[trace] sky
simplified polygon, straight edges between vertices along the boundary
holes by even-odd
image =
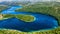
[[[39,1],[60,1],[60,0],[16,0],[19,1],[32,1],[30,2]],[[17,1],[15,0],[0,0],[0,2],[5,1]]]

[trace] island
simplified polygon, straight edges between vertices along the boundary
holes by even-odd
[[[33,22],[35,19],[35,17],[31,15],[30,15],[18,14],[20,15],[16,15],[16,18],[25,22]]]

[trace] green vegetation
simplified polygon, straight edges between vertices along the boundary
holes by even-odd
[[[57,5],[53,4],[52,6],[47,5],[36,4],[28,6],[21,8],[23,9],[17,9],[16,12],[24,11],[22,12],[26,11],[27,12],[34,12],[39,13],[48,14],[53,16],[57,18],[59,22],[59,26],[60,24],[60,5],[59,4]]]
[[[58,22],[59,26],[59,27],[53,30],[42,32],[32,32],[32,34],[60,34],[60,3],[54,3],[56,4],[49,3],[51,4],[47,3],[43,3],[42,6],[39,2],[39,5],[37,2],[36,4],[24,7],[21,9],[17,9],[16,12],[25,11],[30,12],[34,12],[39,13],[48,14],[53,16],[57,18],[59,23]],[[20,32],[12,30],[0,30],[0,34],[28,34],[25,32]],[[15,15],[16,17],[17,18],[25,21],[25,17],[24,17],[21,15]],[[3,17],[8,18],[6,17],[10,18],[10,16],[9,15],[6,15]],[[14,16],[11,16],[11,18],[12,17]],[[22,18],[24,19],[21,19]],[[32,19],[33,21],[33,18]],[[28,20],[28,19],[27,18],[27,20]]]
[[[35,17],[31,15],[27,15],[21,14],[20,15],[16,15],[16,19],[17,18],[23,21],[28,22],[33,22],[35,19]]]
[[[58,28],[50,31],[42,32],[36,32],[33,34],[60,34],[60,4],[59,6],[60,3],[58,1],[57,3],[53,3],[51,4],[47,3],[46,5],[46,3],[40,4],[41,3],[37,4],[37,3],[33,5],[23,7],[22,9],[17,9],[16,12],[24,11],[29,12],[34,12],[39,13],[48,14],[53,16],[57,18],[59,26]]]
[[[57,29],[45,31],[46,32],[40,32],[42,31],[38,32],[30,32],[33,34],[60,34],[60,27],[57,28]],[[8,30],[0,30],[0,34],[29,34],[27,32],[23,32],[15,30],[10,30],[6,29]]]
[[[33,22],[35,19],[35,17],[31,15],[27,15],[21,14],[16,15],[10,14],[0,14],[0,20],[2,20],[11,18],[15,17],[23,21],[28,22]]]
[[[21,14],[16,15],[10,14],[0,14],[0,20],[2,20],[11,18],[15,17],[23,21],[28,22],[33,22],[35,19],[35,17],[31,15],[27,15]]]
[[[7,18],[16,17],[14,15],[10,14],[3,14],[3,18]]]
[[[0,9],[0,13],[4,10],[10,7],[4,5],[3,7],[1,4]]]
[[[0,14],[0,20],[2,20],[14,17],[14,15],[10,14]]]

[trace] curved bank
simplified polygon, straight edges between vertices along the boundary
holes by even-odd
[[[54,17],[47,15],[37,13],[25,12],[15,12],[14,10],[22,7],[20,6],[14,6],[8,9],[3,11],[2,14],[9,14],[18,15],[19,14],[30,15],[34,16],[36,18],[35,21],[31,22],[28,22],[28,23],[14,17],[15,18],[11,18],[4,20],[0,20],[0,28],[10,29],[17,30],[25,32],[29,32],[42,30],[46,30],[53,29],[58,27],[58,22]]]

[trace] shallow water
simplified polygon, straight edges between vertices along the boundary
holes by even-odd
[[[0,23],[0,28],[12,29],[21,31],[26,32],[36,31],[41,30],[49,29],[53,29],[58,27],[58,22],[54,17],[47,15],[40,14],[36,13],[24,12],[16,12],[13,10],[20,8],[22,8],[22,6],[12,6],[12,7],[6,10],[2,11],[2,14],[17,14],[15,15],[22,14],[28,14],[34,16],[36,18],[35,21],[31,22],[28,23],[18,19],[14,17],[15,18],[10,18],[5,20],[1,20]]]

